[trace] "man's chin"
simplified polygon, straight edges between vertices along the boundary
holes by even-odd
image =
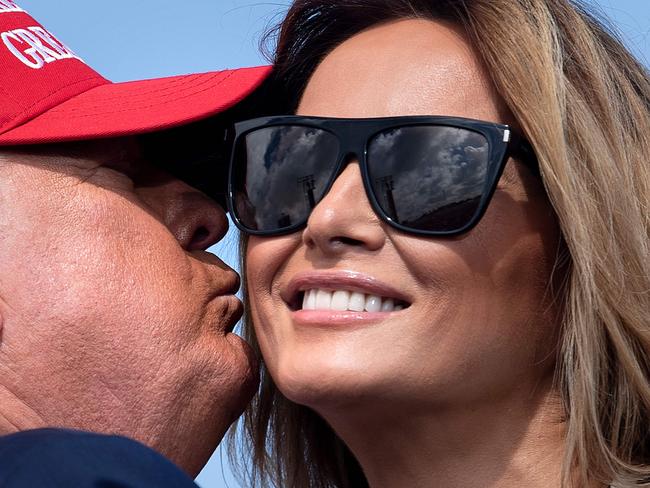
[[[236,421],[242,414],[258,391],[260,379],[259,372],[259,360],[256,354],[250,345],[242,338],[236,334],[230,333],[225,337],[239,352],[242,359],[242,369],[241,386],[237,400],[234,405],[230,418],[229,425]]]
[[[181,448],[179,452],[175,452],[169,457],[189,475],[195,477],[205,465],[226,434],[231,425],[239,418],[247,407],[258,390],[259,384],[259,361],[253,349],[245,340],[233,333],[227,333],[226,338],[234,352],[234,360],[230,366],[231,374],[219,375],[214,378],[222,379],[212,393],[213,397],[209,403],[210,407],[202,411],[188,412],[188,429],[194,432],[189,436],[187,431],[179,433],[186,439],[186,448]]]

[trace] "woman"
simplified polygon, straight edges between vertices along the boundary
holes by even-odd
[[[250,312],[248,333],[264,358],[262,390],[244,419],[255,468],[251,480],[286,487],[647,486],[650,482],[648,423],[650,415],[650,275],[648,246],[650,230],[650,87],[647,72],[603,26],[581,8],[566,0],[355,0],[297,0],[281,27],[275,67],[298,116],[260,119],[239,124],[231,180],[231,210],[240,228],[250,235],[243,245]]]

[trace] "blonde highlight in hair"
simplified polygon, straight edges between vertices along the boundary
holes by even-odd
[[[567,430],[562,487],[578,488],[600,482],[618,487],[650,486],[650,325],[650,83],[647,70],[633,57],[618,39],[581,5],[567,0],[400,0],[358,0],[352,1],[298,0],[293,4],[280,30],[276,60],[278,76],[290,97],[299,98],[309,74],[332,47],[370,25],[404,16],[451,20],[463,26],[483,60],[498,91],[536,151],[545,188],[559,221],[568,253],[566,284],[563,290],[564,318],[556,377],[564,402]],[[248,484],[267,483],[280,487],[364,487],[361,470],[341,440],[315,412],[286,400],[263,368],[263,387],[244,417],[243,450],[251,449],[254,465]],[[249,339],[257,345],[250,319],[245,330]]]
[[[649,242],[650,234],[650,172],[647,163],[650,153],[649,81],[646,70],[590,15],[566,2],[528,1],[530,8],[522,10],[520,2],[500,2],[508,11],[491,8],[469,13],[469,28],[499,91],[536,150],[543,179],[560,224],[572,260],[566,295],[565,318],[558,376],[564,399],[568,423],[563,481],[565,486],[584,486],[594,481],[622,486],[638,486],[650,477],[647,431],[650,418],[650,338],[649,334],[650,290]],[[519,28],[509,30],[509,40],[496,36],[482,37],[478,25],[488,14],[508,16]],[[543,42],[525,43],[527,39],[539,39]],[[519,49],[507,49],[513,42]]]

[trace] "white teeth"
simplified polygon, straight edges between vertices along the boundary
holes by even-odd
[[[350,301],[350,292],[346,291],[339,290],[334,292],[332,296],[331,307],[332,310],[343,311],[348,310],[348,305]]]
[[[316,310],[324,310],[331,309],[332,292],[324,290],[319,289],[316,294]]]
[[[381,310],[382,302],[381,297],[372,295],[366,296],[365,305],[365,310],[368,312],[378,312]]]
[[[315,310],[316,308],[316,290],[307,290],[304,295],[303,304],[303,309],[306,310]]]
[[[395,308],[393,299],[388,298],[382,301],[381,311],[384,312],[389,312],[394,310]]]
[[[350,301],[347,308],[351,311],[355,311],[360,312],[364,311],[365,307],[365,294],[357,292],[353,292],[350,297]]]
[[[304,292],[302,307],[303,310],[329,310],[342,311],[369,312],[373,313],[398,311],[404,308],[402,304],[396,305],[394,299],[390,298],[381,299],[382,297],[375,295],[368,295],[358,292],[352,292],[344,290],[339,290],[333,291],[322,289],[311,289]]]

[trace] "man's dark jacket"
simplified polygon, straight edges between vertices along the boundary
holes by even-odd
[[[172,463],[148,447],[127,438],[59,429],[42,429],[21,432],[0,437],[0,488],[7,488],[197,488],[193,481]]]

